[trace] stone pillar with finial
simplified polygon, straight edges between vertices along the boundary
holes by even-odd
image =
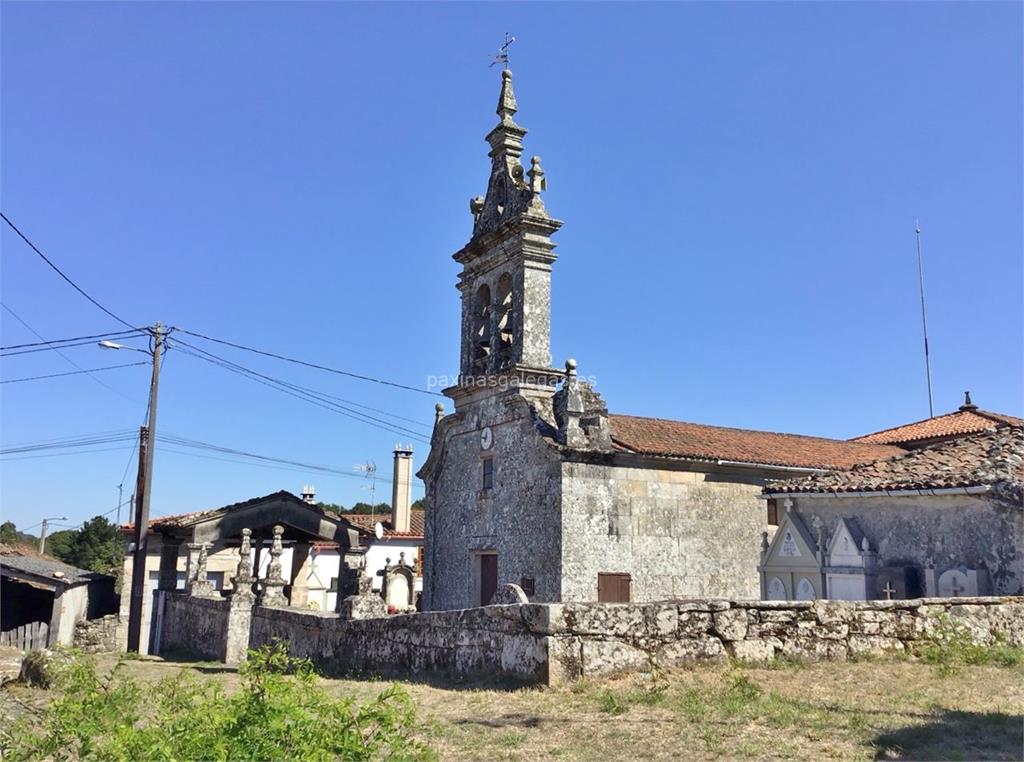
[[[260,605],[267,607],[288,607],[288,602],[283,593],[283,588],[286,584],[282,574],[282,564],[280,558],[283,552],[282,539],[284,528],[280,525],[275,525],[273,529],[273,539],[270,551],[271,559],[266,577],[263,581],[260,598]]]
[[[208,552],[208,543],[201,543],[198,547],[195,568],[188,585],[188,591],[191,596],[198,597],[213,598],[219,595],[208,578],[207,566]]]
[[[255,602],[253,567],[251,556],[251,529],[243,528],[239,551],[239,559],[232,582],[232,589],[229,599],[228,618],[226,632],[224,662],[230,665],[237,665],[245,660],[248,650],[250,638],[252,610]]]
[[[969,390],[964,392],[964,402],[959,408],[960,411],[967,412],[972,412],[978,410],[978,406],[973,403],[971,397]]]

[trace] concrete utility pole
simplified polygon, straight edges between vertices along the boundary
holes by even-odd
[[[148,426],[141,427],[140,432],[138,480],[136,494],[134,524],[134,547],[129,613],[127,651],[140,652],[142,616],[147,579],[146,568],[147,542],[156,430],[158,387],[160,366],[164,336],[162,324],[158,321],[153,332],[154,340],[152,351],[152,371],[149,404]]]
[[[51,517],[42,519],[41,524],[41,530],[39,546],[39,553],[45,553],[45,542],[49,525],[49,521],[55,520],[60,521],[67,521],[70,519],[66,516],[60,517]]]

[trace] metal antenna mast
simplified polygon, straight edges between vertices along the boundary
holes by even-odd
[[[915,228],[919,277],[919,283],[925,359],[929,410],[929,418],[934,417],[930,358],[927,328],[925,296],[923,270],[923,259],[921,241],[921,232],[919,221],[915,221]]]

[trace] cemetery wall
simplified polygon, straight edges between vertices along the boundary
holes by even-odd
[[[998,637],[1024,647],[1024,598],[1003,597],[854,602],[733,601],[705,599],[643,604],[516,604],[348,621],[333,614],[294,609],[253,607],[249,644],[250,648],[281,640],[293,656],[310,658],[326,675],[365,673],[404,676],[423,674],[510,676],[532,682],[554,684],[623,672],[675,666],[697,660],[735,658],[746,661],[767,661],[777,658],[812,659],[843,659],[863,654],[912,652],[916,642],[952,622],[964,628],[976,642],[989,643]],[[164,619],[164,650],[176,645],[205,657],[224,659],[228,602],[171,595]]]
[[[224,660],[227,646],[229,603],[227,599],[212,599],[193,596],[180,592],[168,592],[164,597],[163,625],[160,642],[160,654],[179,652],[206,659]]]

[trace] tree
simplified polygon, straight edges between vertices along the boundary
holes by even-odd
[[[117,576],[122,569],[124,555],[123,544],[116,526],[100,515],[82,524],[80,529],[57,532],[47,539],[47,551],[64,562],[83,569]]]
[[[388,514],[392,511],[390,504],[383,502],[373,505],[363,502],[356,502],[348,512],[356,514]]]
[[[410,509],[414,510],[427,511],[427,501],[425,497],[423,497],[413,502]]]
[[[38,542],[38,538],[32,535],[18,531],[15,524],[10,521],[5,521],[0,526],[0,543],[8,545],[21,546],[28,546],[35,547]]]

